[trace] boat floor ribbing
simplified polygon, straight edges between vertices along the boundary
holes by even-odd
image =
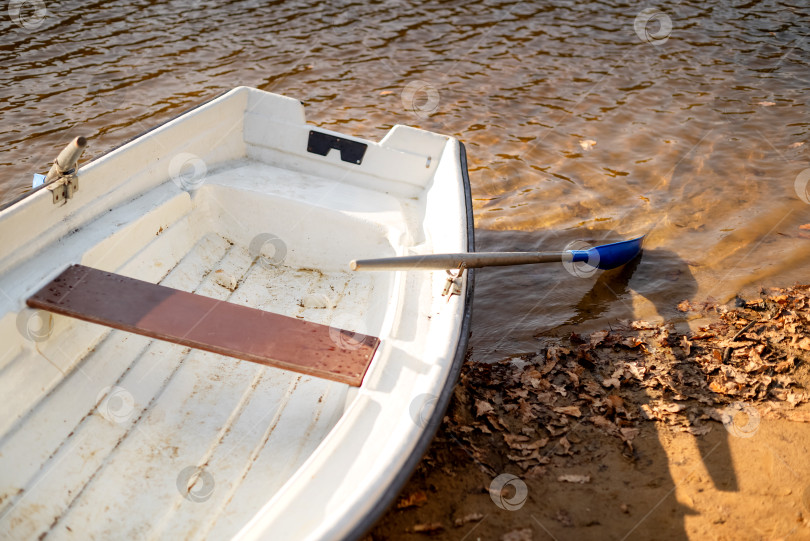
[[[50,366],[42,355],[29,354],[5,362],[4,373],[21,372],[17,378],[3,377],[3,387],[17,385],[39,370],[46,393],[32,404],[9,404],[18,416],[15,425],[6,427],[0,445],[17,469],[3,472],[4,482],[19,487],[16,493],[0,494],[4,516],[18,534],[24,531],[34,537],[48,532],[52,538],[69,537],[71,530],[107,537],[231,537],[308,456],[341,416],[347,396],[346,385],[223,357],[81,322],[76,325],[97,327],[104,334],[87,354],[67,364],[68,376],[49,390],[47,373],[66,365],[58,360]],[[249,248],[212,231],[202,236],[158,283],[170,287],[329,325],[349,313],[360,318],[368,305],[374,277],[367,274],[269,265],[249,252]],[[218,473],[210,499],[194,503],[194,488],[186,499],[176,487],[179,477],[189,465]],[[259,164],[244,163],[211,176],[206,182],[212,187],[266,178],[275,169]],[[174,244],[188,216],[162,232],[121,270],[123,274],[139,275],[151,252],[164,253],[155,244]],[[113,502],[133,502],[155,520],[146,524],[126,506],[111,509]],[[237,278],[238,286],[233,292],[217,283],[216,270]],[[65,498],[45,498],[37,491],[53,491],[56,486]],[[108,493],[126,489],[130,497],[109,501]],[[119,529],[114,532],[95,530],[113,524]],[[105,521],[96,520],[98,509],[105,509]],[[183,430],[187,421],[196,423],[193,431]],[[16,430],[25,423],[37,429]],[[177,471],[177,477],[155,472]]]

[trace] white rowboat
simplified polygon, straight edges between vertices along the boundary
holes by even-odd
[[[397,125],[378,144],[307,125],[300,101],[242,86],[175,118],[0,210],[0,397],[0,533],[12,539],[335,539],[360,537],[390,504],[422,456],[443,415],[464,356],[469,331],[472,278],[470,270],[448,285],[445,272],[351,272],[351,259],[474,251],[470,191],[463,145],[453,138]]]

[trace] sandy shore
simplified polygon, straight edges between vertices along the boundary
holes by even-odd
[[[508,541],[551,539],[810,539],[810,406],[806,390],[810,382],[810,304],[807,287],[764,291],[760,298],[738,301],[737,306],[683,305],[681,309],[705,320],[699,331],[682,335],[667,326],[632,321],[611,330],[548,340],[540,352],[491,365],[468,361],[446,417],[428,453],[394,505],[372,531],[368,539],[501,539]]]

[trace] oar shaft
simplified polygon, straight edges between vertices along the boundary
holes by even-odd
[[[639,255],[646,235],[637,238],[594,247],[586,250],[569,250],[553,252],[484,252],[416,255],[352,261],[350,265],[353,270],[364,270],[457,269],[461,267],[473,268],[530,264],[552,262],[575,263],[582,262],[592,268],[604,270],[616,268],[627,263]]]
[[[469,268],[477,268],[491,266],[505,266],[562,261],[564,257],[568,260],[578,261],[587,260],[587,252],[578,250],[565,252],[486,252],[418,255],[351,261],[352,270],[370,270],[447,269],[456,269],[462,266]]]

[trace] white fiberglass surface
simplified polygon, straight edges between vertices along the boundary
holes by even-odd
[[[304,463],[345,412],[349,388],[345,385],[170,344],[55,315],[49,336],[19,341],[0,362],[0,389],[14,400],[0,414],[0,535],[16,538],[229,538],[237,532]],[[216,171],[190,197],[170,185],[149,213],[125,206],[109,213],[110,234],[98,236],[99,221],[77,231],[63,248],[70,260],[207,296],[354,331],[381,335],[391,299],[390,277],[348,271],[347,256],[390,255],[396,251],[389,241],[408,233],[400,205],[387,195],[342,185],[323,198],[325,179],[297,178],[256,162],[242,161]],[[0,331],[10,336],[17,323],[6,318]],[[147,235],[126,232],[150,227]],[[54,265],[42,255],[41,265]]]

